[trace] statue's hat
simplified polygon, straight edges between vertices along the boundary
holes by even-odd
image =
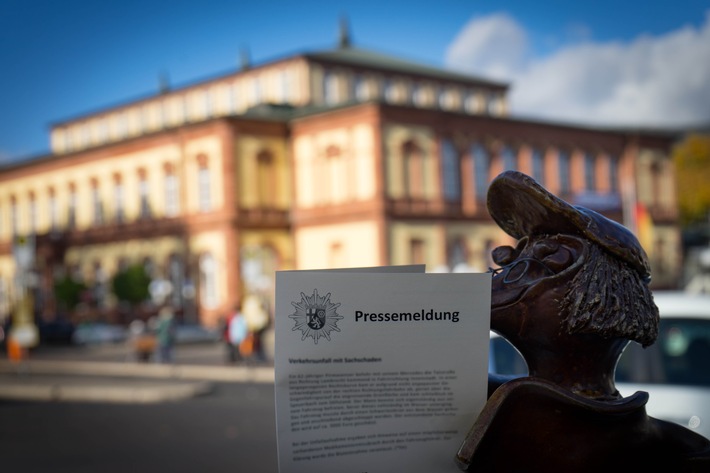
[[[579,206],[571,205],[548,191],[529,176],[517,171],[505,171],[493,180],[488,190],[487,204],[490,215],[505,232],[518,239],[526,236],[541,235],[570,234],[585,237],[628,264],[640,274],[643,280],[650,281],[650,267],[646,253],[637,239],[630,230],[618,223],[592,210]]]

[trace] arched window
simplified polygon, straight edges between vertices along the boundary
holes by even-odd
[[[165,216],[170,217],[176,216],[180,213],[179,183],[173,163],[166,163],[164,166],[164,187],[165,209]]]
[[[588,152],[584,154],[584,169],[585,191],[594,191],[596,187],[596,170],[595,165],[596,163],[595,156]]]
[[[475,193],[477,198],[481,199],[485,199],[489,182],[490,162],[490,156],[485,147],[478,143],[475,143],[471,149],[471,154],[473,158],[474,166],[474,173]]]
[[[114,218],[117,223],[121,223],[125,220],[124,199],[124,190],[123,186],[122,177],[120,174],[116,173],[113,177],[114,181]]]
[[[404,170],[404,176],[405,196],[412,198],[423,198],[425,194],[425,165],[423,152],[419,146],[414,141],[406,141],[402,147],[402,151]]]
[[[180,256],[176,254],[171,254],[168,261],[168,279],[172,287],[172,291],[170,297],[171,303],[174,308],[182,308],[184,304],[183,292],[183,288],[185,284],[184,271],[184,265]]]
[[[256,176],[257,194],[260,205],[268,207],[274,207],[276,203],[276,180],[273,155],[270,151],[264,150],[257,154],[257,171]]]
[[[533,179],[543,186],[545,185],[544,178],[544,160],[542,152],[536,148],[531,149],[532,173]]]
[[[138,168],[139,188],[139,217],[143,219],[150,218],[151,214],[150,202],[149,200],[150,194],[149,183],[147,177],[147,173],[145,168]]]
[[[37,225],[38,213],[35,193],[32,191],[30,191],[29,196],[29,233],[35,234],[37,230]]]
[[[570,161],[570,156],[568,152],[564,150],[560,150],[558,154],[558,164],[559,180],[560,192],[564,194],[571,191]]]
[[[452,272],[462,272],[468,268],[468,251],[465,239],[460,236],[449,241],[448,248],[448,266]]]
[[[198,170],[198,209],[202,212],[210,211],[212,207],[211,196],[211,176],[207,157],[204,153],[197,156],[199,169]]]
[[[618,158],[611,156],[608,161],[609,165],[609,178],[610,190],[613,192],[619,192],[619,162]]]
[[[78,202],[76,185],[73,182],[69,184],[69,194],[67,214],[67,228],[72,229],[76,227],[77,223]]]
[[[59,208],[55,188],[51,185],[48,190],[49,200],[48,199],[49,208],[49,212],[50,230],[55,231],[59,230]]]
[[[100,192],[99,183],[97,178],[91,178],[91,187],[93,214],[93,219],[94,225],[100,225],[104,223],[104,215],[103,204],[101,198]]]
[[[514,149],[507,145],[504,145],[501,152],[501,156],[503,168],[504,171],[511,170],[516,170],[518,167],[518,157]]]
[[[443,182],[443,192],[445,200],[451,202],[455,202],[461,200],[461,188],[460,159],[458,153],[453,143],[450,139],[443,139],[441,146],[441,155]]]
[[[331,71],[327,71],[324,75],[323,83],[324,93],[324,100],[327,105],[332,105],[337,104],[340,100],[339,87],[339,83],[337,75]]]
[[[199,259],[199,272],[200,294],[200,301],[202,306],[209,309],[217,307],[219,299],[217,280],[217,262],[211,253],[203,253]]]

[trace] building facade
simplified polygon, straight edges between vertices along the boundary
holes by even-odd
[[[154,304],[171,304],[183,321],[214,325],[237,303],[251,297],[271,311],[275,270],[373,266],[424,263],[429,271],[487,271],[492,247],[512,241],[493,223],[485,207],[487,185],[501,170],[519,169],[571,203],[590,207],[628,226],[639,236],[652,261],[654,287],[674,287],[681,273],[681,246],[671,153],[674,137],[665,133],[591,128],[526,120],[508,116],[506,99],[507,85],[413,63],[356,48],[344,41],[335,49],[292,56],[259,65],[246,65],[235,72],[54,124],[51,130],[51,154],[0,168],[0,318],[10,316],[18,295],[18,242],[32,247],[33,258],[30,282],[36,314],[46,321],[59,316],[124,323],[150,313],[150,302],[144,310],[127,306],[112,293],[111,282],[116,273],[132,265],[142,265],[152,281]],[[87,287],[80,303],[68,307],[56,298],[56,283],[69,277]]]

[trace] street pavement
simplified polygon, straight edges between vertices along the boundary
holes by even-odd
[[[87,346],[40,346],[31,350],[26,358],[20,361],[9,360],[4,352],[0,354],[0,400],[63,401],[131,403],[152,403],[179,400],[209,394],[215,382],[273,383],[274,375],[271,350],[267,350],[266,360],[243,361],[232,364],[226,363],[226,349],[221,342],[202,342],[176,345],[172,363],[159,363],[153,360],[141,362],[133,355],[130,345],[122,343]]]

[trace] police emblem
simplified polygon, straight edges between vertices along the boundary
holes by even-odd
[[[301,293],[301,301],[291,303],[296,310],[289,317],[295,321],[295,325],[292,330],[295,331],[300,330],[302,333],[302,341],[309,337],[313,338],[314,343],[318,343],[319,338],[324,337],[330,341],[330,332],[335,331],[339,332],[340,330],[337,326],[337,322],[343,318],[337,312],[337,308],[342,304],[330,302],[330,292],[325,296],[320,296],[315,288],[311,297]]]

